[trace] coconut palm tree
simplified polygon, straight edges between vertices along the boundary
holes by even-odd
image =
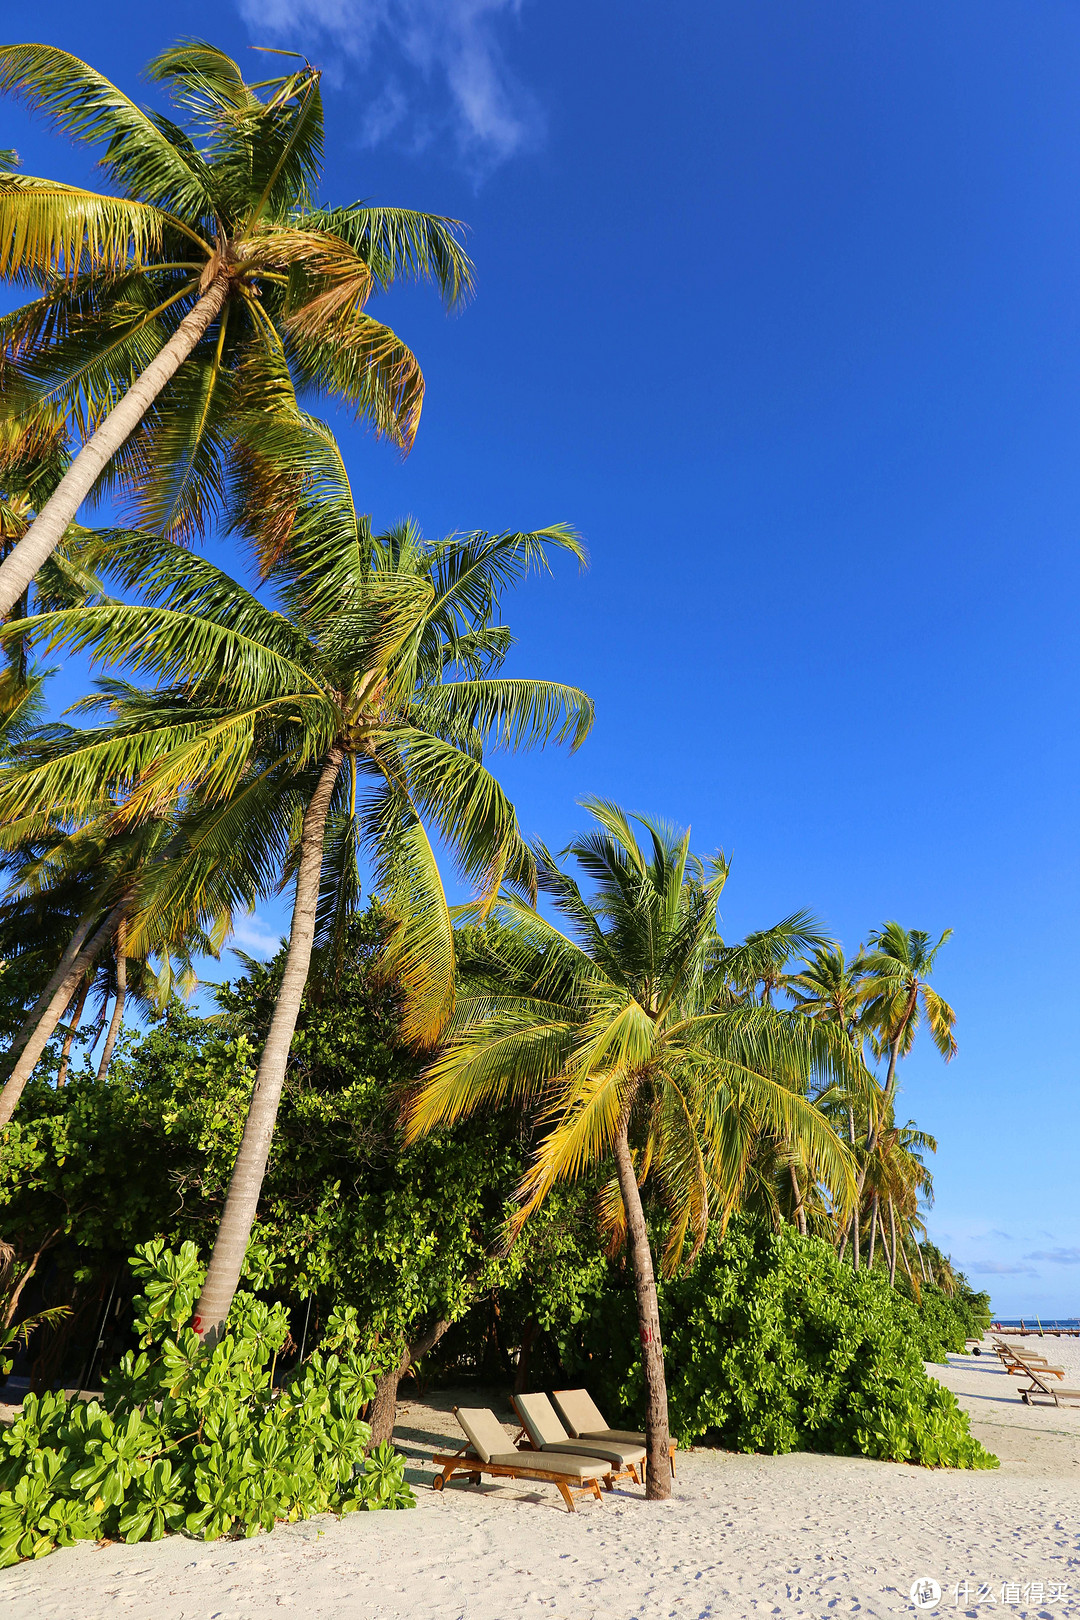
[[[805,959],[801,970],[786,979],[785,986],[797,1010],[807,1017],[832,1024],[843,1030],[855,1050],[862,1056],[867,1041],[865,968],[862,951],[849,960],[837,943],[822,943]],[[871,1112],[878,1101],[873,1088],[860,1097],[831,1098],[833,1106],[840,1105],[846,1112],[849,1144],[854,1152],[856,1145],[856,1104],[860,1101]],[[860,1267],[860,1211],[857,1207],[852,1214],[849,1228],[853,1242],[853,1268]],[[841,1257],[848,1238],[842,1238]]]
[[[96,981],[102,1009],[111,996],[117,999],[101,1072],[106,1068],[121,1023],[130,975],[137,1000],[161,1008],[176,986],[191,989],[193,953],[216,953],[236,902],[251,904],[258,894],[228,857],[209,870],[175,818],[151,818],[134,827],[117,828],[111,806],[70,829],[63,827],[64,809],[55,802],[42,813],[14,819],[0,828],[0,850],[11,877],[0,908],[0,947],[5,959],[29,965],[28,981],[45,983],[6,1055],[10,1072],[0,1093],[0,1129],[10,1121],[32,1072],[65,1013],[75,1007],[80,1017],[86,994]],[[29,749],[0,775],[8,785],[86,742],[86,735],[66,728],[47,729],[36,752]],[[147,926],[146,907],[158,897],[167,878],[177,899],[171,908],[157,906]],[[62,1058],[71,1053],[66,1031]]]
[[[957,1045],[954,1033],[955,1013],[928,981],[939,951],[953,932],[947,928],[934,945],[929,934],[916,930],[907,930],[891,920],[881,929],[871,933],[864,961],[865,1018],[876,1057],[889,1056],[880,1112],[869,1124],[866,1151],[873,1151],[881,1120],[894,1105],[898,1058],[910,1052],[923,1017],[934,1044],[947,1063],[955,1056]]]
[[[454,852],[463,875],[493,892],[504,879],[530,889],[534,868],[509,802],[482,760],[484,746],[520,747],[554,738],[578,745],[591,725],[591,703],[577,688],[499,675],[511,638],[497,619],[500,593],[560,548],[580,557],[580,544],[566,528],[426,542],[412,524],[376,538],[356,511],[338,449],[326,435],[310,447],[307,483],[289,539],[269,578],[278,607],[270,607],[205,560],[158,536],[116,534],[103,564],[125,585],[137,580],[144,602],[45,615],[3,632],[96,651],[162,681],[136,725],[130,720],[20,774],[0,775],[0,815],[18,816],[51,802],[118,800],[117,820],[130,825],[179,801],[202,860],[244,868],[262,891],[293,881],[292,922],[282,982],[257,1071],[248,1117],[193,1328],[215,1341],[235,1292],[269,1153],[288,1054],[317,934],[328,938],[359,899],[358,859],[365,849],[396,924],[384,964],[402,988],[404,1037],[420,1048],[438,1039],[454,1004],[453,930],[432,841],[438,835]],[[191,870],[172,868],[143,909],[136,925],[151,930],[185,898]]]
[[[716,908],[728,867],[721,857],[707,867],[689,853],[689,835],[596,798],[585,802],[597,825],[566,849],[595,888],[590,898],[544,846],[536,846],[539,884],[570,927],[564,934],[523,900],[504,893],[493,913],[502,925],[477,947],[478,993],[461,998],[444,1045],[406,1107],[406,1136],[411,1140],[488,1105],[511,1103],[536,1111],[541,1140],[523,1182],[512,1236],[557,1183],[613,1159],[617,1183],[605,1195],[606,1218],[616,1237],[625,1237],[635,1289],[646,1389],[648,1495],[654,1499],[670,1494],[666,1385],[654,1265],[640,1188],[651,1177],[667,1213],[666,1268],[677,1266],[689,1233],[696,1247],[703,1241],[712,1207],[722,1220],[737,1201],[762,1127],[799,1144],[815,1173],[830,1183],[840,1202],[849,1202],[855,1186],[848,1151],[805,1094],[810,1074],[849,1079],[858,1058],[832,1029],[740,995],[753,951],[727,950],[717,931]]]
[[[0,85],[72,138],[103,149],[100,163],[112,193],[25,176],[0,163],[0,277],[40,288],[39,297],[0,320],[4,395],[17,415],[27,394],[34,410],[55,405],[83,445],[0,568],[0,618],[8,616],[92,490],[118,485],[133,493],[143,523],[180,537],[202,530],[227,497],[231,476],[246,480],[267,414],[295,418],[298,391],[327,394],[345,402],[406,451],[417,431],[424,381],[415,357],[394,333],[365,312],[370,295],[405,277],[431,278],[452,307],[471,290],[471,270],[456,222],[409,210],[316,205],[324,135],[319,72],[306,63],[282,76],[249,86],[236,63],[211,45],[186,41],[150,62],[147,75],[169,93],[187,127],[140,107],[86,63],[48,44],[0,47]]]

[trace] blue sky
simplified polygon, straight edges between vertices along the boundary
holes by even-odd
[[[696,847],[734,855],[723,911],[732,936],[809,905],[851,950],[883,919],[956,935],[942,952],[937,984],[958,1010],[959,1055],[947,1068],[927,1045],[904,1065],[902,1107],[939,1138],[931,1232],[1007,1315],[1080,1311],[1080,1224],[1073,1187],[1080,1130],[1076,1049],[1078,521],[1080,506],[1080,13],[1048,0],[797,0],[605,5],[586,0],[176,0],[166,12],[121,1],[105,9],[42,0],[33,9],[33,35],[77,52],[134,92],[140,65],[172,37],[200,34],[243,56],[249,43],[298,46],[327,67],[327,199],[369,198],[450,213],[469,222],[479,285],[475,304],[449,320],[428,292],[393,294],[379,309],[417,349],[429,383],[420,437],[409,461],[340,423],[361,499],[381,525],[411,511],[431,533],[572,521],[588,540],[592,567],[529,587],[509,604],[516,670],[580,682],[597,700],[596,730],[580,754],[508,761],[503,772],[527,828],[559,844],[580,821],[575,798],[594,791],[692,825]],[[6,104],[0,145],[18,145],[29,171],[85,176],[87,160]]]

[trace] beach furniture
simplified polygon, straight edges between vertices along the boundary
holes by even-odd
[[[441,1491],[455,1472],[467,1474],[471,1483],[479,1484],[484,1474],[496,1477],[553,1483],[560,1492],[570,1512],[575,1512],[575,1497],[592,1496],[603,1503],[600,1484],[607,1472],[601,1460],[590,1456],[565,1453],[541,1459],[537,1454],[515,1450],[505,1429],[490,1409],[455,1407],[454,1413],[470,1444],[454,1453],[434,1454],[433,1461],[441,1470],[432,1483],[434,1490]]]
[[[1062,1401],[1080,1402],[1080,1389],[1068,1389],[1052,1385],[1047,1374],[1056,1370],[1027,1366],[1024,1374],[1030,1378],[1030,1384],[1019,1391],[1022,1401],[1026,1404],[1033,1404],[1038,1400],[1049,1400],[1058,1406]]]
[[[1007,1371],[1014,1375],[1024,1375],[1029,1368],[1036,1367],[1043,1373],[1062,1378],[1065,1372],[1062,1368],[1052,1367],[1044,1357],[1032,1353],[1012,1351],[1006,1347],[999,1347],[998,1353]]]
[[[644,1433],[610,1429],[586,1389],[553,1391],[554,1403],[571,1437],[578,1439],[646,1444]],[[675,1477],[675,1460],[676,1442],[670,1441],[669,1454],[672,1476]]]
[[[637,1439],[627,1440],[571,1438],[545,1393],[514,1395],[511,1402],[521,1421],[524,1435],[535,1450],[546,1457],[568,1454],[593,1456],[608,1463],[610,1481],[627,1476],[636,1484],[642,1483],[637,1468],[645,1462],[645,1445]]]

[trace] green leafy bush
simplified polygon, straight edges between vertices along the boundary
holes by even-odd
[[[948,1353],[963,1353],[967,1339],[981,1337],[989,1326],[990,1316],[988,1297],[983,1294],[974,1294],[962,1281],[953,1294],[947,1294],[935,1285],[923,1286],[917,1301],[909,1288],[906,1295],[912,1302],[918,1324],[920,1352],[924,1360],[941,1364],[946,1362]]]
[[[929,1466],[994,1467],[997,1462],[970,1433],[967,1418],[953,1394],[927,1375],[921,1357],[921,1331],[914,1307],[889,1286],[884,1273],[852,1272],[823,1240],[802,1238],[789,1226],[776,1233],[747,1220],[735,1220],[723,1238],[714,1230],[691,1271],[661,1285],[672,1431],[685,1444],[709,1435],[731,1450],[777,1453],[803,1449],[915,1462]],[[581,1348],[593,1383],[601,1387],[611,1409],[641,1415],[643,1378],[635,1350],[632,1297],[627,1289],[606,1296],[603,1309],[594,1312]]]
[[[160,1240],[141,1246],[131,1264],[145,1291],[135,1302],[140,1348],[126,1354],[105,1382],[102,1401],[73,1401],[61,1394],[28,1396],[16,1421],[0,1435],[0,1567],[90,1538],[157,1539],[170,1529],[209,1539],[232,1533],[252,1534],[317,1512],[413,1506],[414,1499],[403,1475],[403,1461],[387,1443],[365,1454],[371,1433],[359,1414],[375,1390],[369,1359],[359,1353],[355,1311],[331,1316],[322,1345],[301,1364],[282,1391],[273,1390],[273,1366],[289,1331],[285,1310],[238,1292],[222,1340],[208,1353],[187,1326],[203,1274],[193,1243],[169,1252]]]

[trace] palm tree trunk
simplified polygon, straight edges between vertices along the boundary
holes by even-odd
[[[343,757],[341,748],[331,749],[305,813],[302,826],[291,932],[283,977],[257,1072],[244,1131],[205,1280],[190,1323],[194,1332],[211,1348],[221,1336],[239,1280],[266,1169],[291,1043],[307,979],[315,930],[326,820]]]
[[[107,1073],[122,1022],[126,998],[127,976],[126,941],[126,925],[122,918],[117,929],[116,961],[117,991],[112,1015],[105,1041],[95,1081],[101,1083]]]
[[[860,1171],[856,1203],[852,1218],[853,1260],[853,1270],[857,1271],[860,1267],[860,1235],[861,1201],[865,1172],[865,1168]],[[850,1143],[854,1151],[856,1139],[853,1107],[849,1105],[848,1111]]]
[[[74,958],[66,978],[55,992],[31,1037],[24,1046],[13,1071],[0,1093],[0,1130],[8,1124],[20,1099],[23,1089],[79,984],[111,937],[122,915],[122,909],[118,906],[107,917]]]
[[[57,1089],[63,1089],[66,1083],[72,1046],[81,1018],[89,988],[90,981],[89,976],[83,981],[72,1015],[67,1032],[64,1037],[56,1083]]]
[[[618,1179],[627,1222],[627,1236],[635,1287],[646,1390],[646,1434],[647,1500],[662,1500],[670,1497],[671,1487],[669,1426],[666,1381],[655,1275],[641,1199],[628,1141],[629,1109],[619,1121],[615,1136],[614,1150]]]
[[[896,1232],[895,1209],[893,1198],[890,1194],[889,1201],[890,1229],[891,1238],[890,1245],[890,1271],[889,1275],[890,1287],[895,1287],[897,1232]]]
[[[55,970],[14,1037],[7,1057],[14,1058],[21,1051],[34,1032],[40,1019],[57,991],[69,978],[72,965],[100,914],[94,911],[88,911],[81,917]]]
[[[182,363],[188,358],[225,302],[229,284],[227,270],[221,269],[167,342],[83,446],[48,501],[0,567],[0,620],[4,620],[58,544],[106,465],[119,450]]]
[[[928,1280],[926,1267],[921,1243],[916,1243],[916,1249],[919,1260],[922,1279],[925,1286]]]
[[[807,1233],[807,1225],[803,1202],[802,1195],[794,1164],[789,1162],[789,1171],[795,1200],[794,1215],[800,1234],[805,1237]]]
[[[878,1194],[875,1190],[872,1200],[872,1210],[869,1243],[868,1261],[867,1268],[873,1270],[878,1219]]]
[[[914,1278],[903,1235],[901,1233],[900,1244],[900,1256],[902,1259],[912,1287],[912,1293],[917,1295]]]

